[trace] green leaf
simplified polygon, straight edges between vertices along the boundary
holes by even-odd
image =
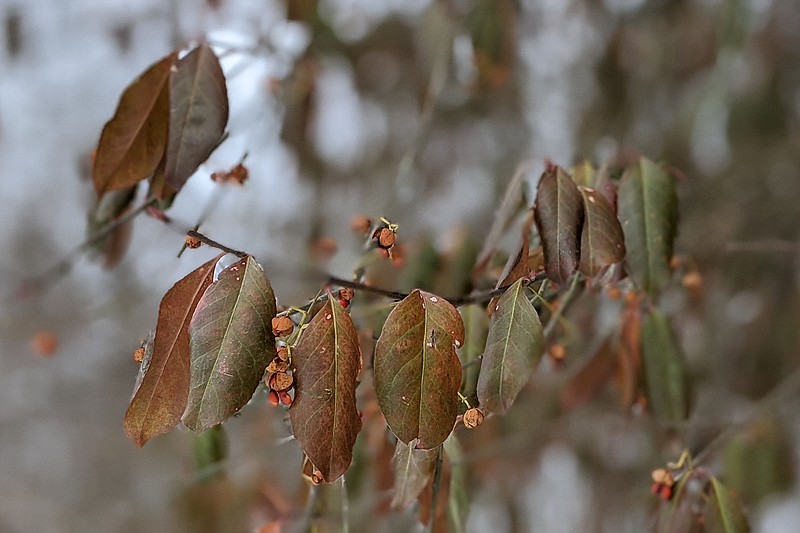
[[[623,231],[615,215],[613,208],[601,194],[592,188],[579,187],[582,196],[585,216],[581,236],[581,245],[579,270],[588,277],[596,277],[603,268],[623,260],[625,256],[625,247]]]
[[[356,408],[356,380],[361,368],[361,355],[357,331],[350,316],[336,299],[329,296],[328,301],[317,313],[304,331],[292,353],[295,383],[295,397],[289,412],[295,437],[313,465],[320,471],[325,481],[329,483],[342,476],[351,464],[353,447],[361,427],[361,419]]]
[[[212,282],[215,264],[222,256],[218,256],[198,268],[176,283],[165,295],[161,301],[151,357],[143,363],[142,379],[137,386],[125,416],[125,431],[137,446],[143,446],[150,438],[170,430],[179,422],[187,404],[190,376],[190,351],[189,324],[201,297]]]
[[[681,355],[673,337],[668,320],[664,314],[656,308],[651,308],[645,317],[642,330],[642,362],[644,367],[648,404],[652,413],[671,421],[680,421],[686,417],[688,409],[686,382]]]
[[[416,439],[406,444],[398,439],[392,461],[392,468],[395,480],[392,507],[399,510],[406,508],[416,500],[428,482],[434,470],[438,456],[438,448],[428,449],[416,449]]]
[[[619,218],[624,232],[627,252],[627,264],[630,275],[638,285],[652,295],[657,295],[669,281],[671,274],[669,264],[673,254],[673,245],[676,234],[677,222],[677,197],[673,180],[662,167],[642,157],[638,165],[628,168],[621,179],[618,195]]]
[[[186,181],[209,156],[219,143],[224,133],[228,118],[228,99],[225,79],[217,57],[209,46],[203,43],[180,60],[170,79],[169,139],[167,144],[165,174],[166,182],[176,191],[180,190]]]
[[[124,91],[112,119],[104,126],[95,156],[92,178],[98,197],[105,192],[130,187],[152,174],[165,151],[167,140],[169,116],[169,83],[170,71],[177,57],[174,52],[153,65]]]
[[[374,365],[375,388],[379,404],[389,426],[398,438],[406,443],[419,438],[418,448],[429,449],[439,446],[452,431],[458,408],[458,391],[461,379],[461,367],[455,349],[464,343],[464,325],[455,307],[441,297],[415,289],[410,295],[396,305],[387,318],[375,348]]]
[[[198,304],[189,326],[191,349],[191,377],[187,408],[183,416],[183,422],[190,429],[201,432],[222,422],[242,408],[251,397],[263,375],[267,364],[277,355],[270,320],[277,314],[274,293],[261,268],[250,255],[221,271],[217,280],[205,292]]]
[[[480,363],[479,358],[483,356],[490,322],[484,307],[473,304],[458,308],[465,326],[465,341],[463,345],[458,351],[463,370],[460,390],[464,394],[469,396],[475,393],[480,369]]]
[[[193,435],[193,443],[192,450],[196,468],[198,479],[202,481],[208,481],[220,478],[223,473],[221,466],[228,454],[228,440],[222,425],[218,425],[199,435]]]
[[[455,433],[451,434],[444,444],[444,452],[451,466],[451,473],[447,513],[449,531],[453,533],[461,533],[465,531],[470,508],[469,481],[468,468],[464,461],[464,453]]]
[[[729,490],[714,477],[711,477],[710,484],[711,489],[710,493],[711,499],[706,517],[707,521],[708,531],[712,532],[727,533],[744,533],[750,531],[748,520],[740,503]]]
[[[491,322],[477,386],[477,394],[481,406],[491,412],[504,414],[513,403],[519,393],[529,380],[530,375],[543,354],[544,344],[542,325],[537,313],[525,294],[524,280],[518,280],[502,295],[497,304]]]
[[[560,284],[565,283],[578,266],[580,229],[583,219],[583,201],[575,184],[563,169],[556,166],[545,171],[539,182],[534,210],[535,220],[542,243],[547,277]]]

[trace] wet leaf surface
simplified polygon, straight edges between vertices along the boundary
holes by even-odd
[[[425,449],[435,448],[443,442],[452,431],[458,408],[458,391],[461,380],[461,367],[455,348],[464,344],[464,325],[456,309],[444,299],[428,292],[416,290],[396,305],[387,318],[375,348],[374,365],[375,388],[379,404],[391,429],[405,444],[419,438],[419,447]]]
[[[206,291],[200,300],[189,327],[191,347],[191,376],[188,403],[182,420],[189,429],[201,432],[223,421],[234,414],[249,401],[263,375],[267,365],[277,355],[270,323],[276,312],[274,293],[261,268],[251,256],[247,256],[222,271],[217,280]]]
[[[292,353],[296,391],[290,414],[294,435],[303,450],[328,483],[338,479],[348,468],[352,460],[353,447],[361,427],[361,419],[356,408],[355,390],[361,366],[361,354],[358,339],[358,333],[349,315],[334,297],[328,300],[307,326]]]
[[[193,314],[206,289],[211,285],[215,266],[221,255],[198,268],[176,283],[162,298],[151,356],[143,362],[143,373],[125,416],[125,431],[138,446],[143,446],[150,438],[170,430],[179,422],[187,404],[190,376],[190,350],[189,325]]]

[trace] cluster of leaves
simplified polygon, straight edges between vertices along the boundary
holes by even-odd
[[[624,405],[643,404],[656,416],[675,421],[687,416],[688,398],[683,365],[666,316],[655,304],[672,277],[673,246],[677,225],[677,199],[673,179],[663,166],[643,158],[626,168],[596,168],[587,162],[567,170],[550,164],[539,179],[534,208],[527,208],[518,253],[510,258],[502,274],[492,277],[494,290],[449,298],[418,289],[398,297],[382,324],[372,359],[373,390],[383,419],[396,439],[394,507],[403,508],[422,497],[434,502],[429,512],[436,521],[437,498],[449,491],[451,498],[464,498],[457,490],[439,491],[443,476],[453,480],[464,474],[452,466],[461,451],[452,431],[462,421],[467,428],[479,426],[485,416],[506,414],[536,368],[569,302],[583,285],[626,293],[615,361],[607,344],[577,373],[564,392],[561,402],[571,408],[587,400],[615,367],[625,376]],[[304,306],[279,312],[270,282],[253,255],[237,252],[217,256],[178,281],[162,298],[154,338],[145,345],[139,376],[125,419],[125,431],[138,446],[180,424],[199,433],[215,428],[244,407],[263,382],[273,402],[287,405],[293,435],[307,457],[307,472],[313,484],[334,482],[348,470],[363,420],[356,401],[362,373],[362,349],[357,326],[349,313],[351,295],[327,291]],[[148,200],[167,210],[174,196],[223,139],[228,110],[225,80],[213,50],[203,43],[183,56],[176,52],[159,61],[125,90],[113,119],[104,128],[95,157],[93,181],[104,210],[97,223],[118,218],[127,209],[139,182],[149,178]],[[391,258],[398,227],[385,221],[372,234],[373,246]],[[488,327],[476,335],[464,320],[471,313],[488,317]],[[491,244],[473,269],[477,281],[497,252]],[[240,167],[214,180],[243,182],[247,169]],[[489,235],[495,242],[508,228],[496,223]],[[449,523],[464,519],[445,501]],[[363,271],[352,285],[365,288]],[[201,244],[194,236],[190,248]]]

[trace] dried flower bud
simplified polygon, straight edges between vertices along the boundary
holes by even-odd
[[[485,416],[483,412],[478,408],[470,408],[463,414],[463,422],[464,426],[468,429],[472,429],[478,427],[483,423]]]
[[[360,235],[366,236],[369,232],[371,228],[372,224],[371,220],[365,216],[361,215],[353,216],[350,222],[350,226],[351,230]]]
[[[202,242],[198,239],[194,237],[190,236],[186,236],[185,240],[185,244],[187,248],[194,249],[198,248],[201,246]]]
[[[670,472],[663,468],[658,468],[651,473],[652,480],[656,483],[666,484],[666,485],[670,486],[674,485],[674,478]]]
[[[387,227],[383,227],[376,230],[373,235],[373,239],[377,242],[378,247],[387,250],[394,246],[396,239],[396,234],[392,230]]]
[[[280,372],[286,372],[289,367],[288,361],[285,361],[276,356],[269,364],[266,370],[268,374],[272,374]]]
[[[268,396],[268,400],[269,404],[273,406],[277,406],[280,402],[279,396],[277,392],[273,390],[270,390]]]
[[[548,353],[551,358],[556,361],[559,362],[563,360],[566,354],[566,350],[563,344],[557,343],[553,343],[555,344],[550,345],[548,349]]]
[[[681,281],[683,286],[687,291],[691,297],[696,298],[700,296],[703,285],[703,280],[702,276],[698,271],[687,272],[683,277]]]
[[[277,349],[277,358],[281,360],[282,361],[287,362],[289,359],[289,350],[287,346],[278,346]]]
[[[287,390],[291,388],[293,384],[293,379],[292,375],[285,372],[277,372],[269,376],[268,381],[268,386],[272,389],[279,392]]]
[[[342,300],[351,301],[354,296],[354,290],[351,288],[342,288],[337,292],[338,299]]]
[[[278,393],[279,397],[282,404],[288,407],[291,406],[292,402],[293,401],[291,396],[285,391],[281,391]]]
[[[281,316],[275,317],[271,321],[273,334],[277,337],[283,337],[291,334],[294,329],[294,325],[293,321],[289,318],[285,316]]]
[[[142,363],[144,359],[145,355],[145,348],[143,347],[139,347],[134,351],[133,356],[133,360],[138,363]]]

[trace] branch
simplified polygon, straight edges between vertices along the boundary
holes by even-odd
[[[140,215],[157,202],[157,198],[150,198],[138,207],[112,220],[87,237],[84,241],[69,252],[60,260],[37,276],[23,280],[22,286],[28,288],[43,288],[50,284],[54,283],[69,273],[74,263],[80,254],[96,243],[105,238],[118,228]]]
[[[247,253],[237,250],[231,248],[214,240],[195,230],[188,230],[186,233],[188,237],[193,238],[211,247],[221,250],[221,251],[235,255],[240,258],[248,257]]]

